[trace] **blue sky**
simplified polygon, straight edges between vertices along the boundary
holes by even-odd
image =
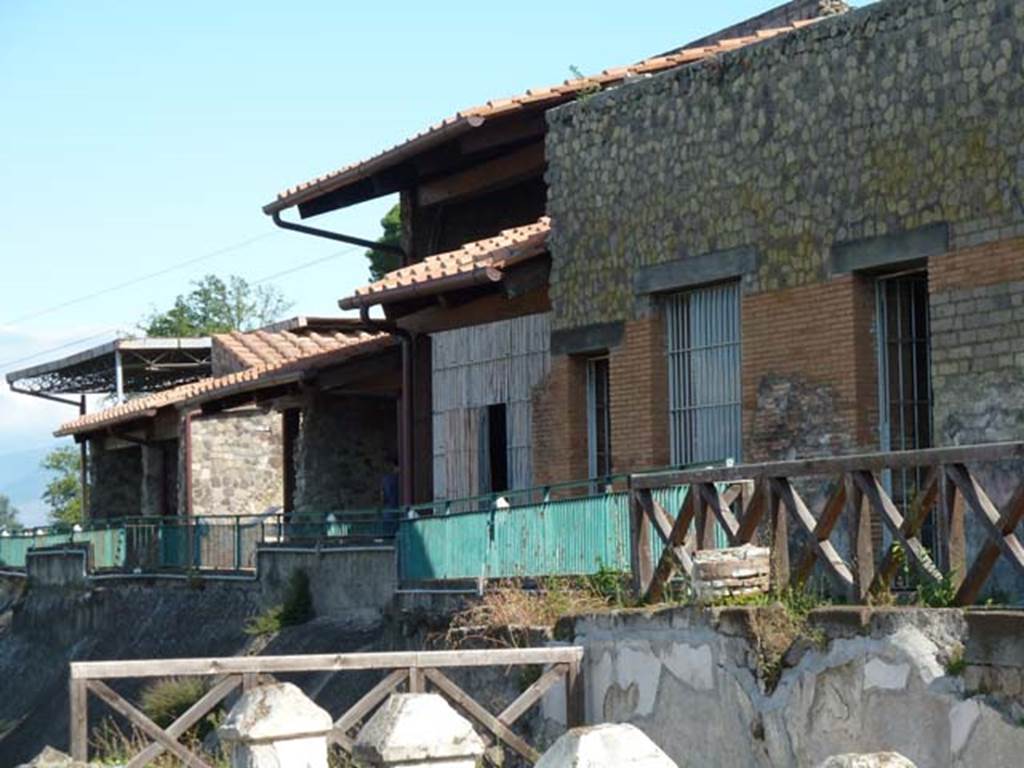
[[[259,209],[280,189],[378,152],[462,107],[566,79],[573,65],[588,73],[662,52],[778,4],[763,0],[705,3],[653,0],[635,9],[580,2],[520,2],[347,3],[323,0],[298,3],[178,1],[173,3],[40,1],[0,3],[0,158],[3,223],[0,227],[0,372],[72,352],[75,347],[23,362],[19,359],[93,335],[87,346],[132,329],[147,310],[166,306],[196,278],[207,272],[240,274],[253,282],[345,249],[339,244],[276,230]],[[31,468],[68,409],[6,392],[0,392],[0,493],[7,492],[36,519]],[[336,300],[366,278],[365,260],[357,249],[272,281],[293,301],[295,314],[336,313]],[[318,224],[373,238],[389,199],[318,218]],[[255,242],[128,288],[30,319],[28,315],[144,274],[172,267],[255,237]]]

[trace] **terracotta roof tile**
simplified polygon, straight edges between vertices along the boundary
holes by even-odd
[[[378,281],[357,289],[356,293],[340,302],[342,308],[353,308],[398,300],[403,295],[407,298],[411,291],[421,296],[443,291],[448,279],[476,274],[481,282],[493,282],[501,279],[501,270],[547,252],[547,237],[551,226],[550,219],[546,216],[531,224],[505,230],[493,237],[468,243],[453,251],[432,255],[417,263],[391,272]]]
[[[793,22],[788,26],[758,31],[756,35],[722,40],[712,45],[695,47],[643,60],[632,65],[607,69],[595,77],[574,78],[557,85],[533,88],[520,95],[489,101],[485,104],[460,111],[423,131],[381,153],[358,163],[352,164],[289,188],[279,193],[275,201],[263,207],[268,214],[299,204],[368,176],[399,161],[403,157],[444,139],[446,133],[480,126],[486,119],[528,108],[548,109],[596,86],[609,87],[636,75],[653,73],[701,60],[729,51],[791,32],[820,19]]]
[[[103,410],[87,414],[62,425],[55,433],[57,437],[89,432],[145,417],[148,413],[168,406],[216,398],[227,391],[259,384],[263,381],[288,373],[302,371],[321,365],[331,365],[385,349],[396,342],[388,334],[363,332],[335,333],[325,335],[314,333],[304,337],[288,332],[255,331],[247,333],[235,332],[218,337],[232,345],[233,353],[251,361],[251,367],[221,376],[204,379],[130,400]]]

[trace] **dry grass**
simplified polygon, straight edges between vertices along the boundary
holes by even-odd
[[[90,765],[111,766],[124,765],[153,741],[133,725],[128,731],[123,730],[114,720],[108,718],[103,720],[92,732],[91,751],[93,756]],[[187,735],[180,742],[188,749],[204,759],[207,763],[215,768],[229,768],[230,762],[226,756],[218,750],[217,754],[211,755],[202,748],[202,744],[196,737]],[[156,768],[181,768],[181,760],[165,752],[148,764]]]
[[[501,581],[490,587],[481,598],[453,616],[445,637],[446,645],[458,647],[474,641],[484,641],[512,646],[522,646],[531,629],[553,629],[557,622],[566,616],[605,611],[610,607],[609,598],[595,587],[590,580],[558,578],[540,580],[534,589],[526,588],[520,580]]]

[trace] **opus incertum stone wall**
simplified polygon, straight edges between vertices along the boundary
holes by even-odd
[[[949,223],[952,248],[1024,234],[1024,72],[1024,5],[1014,0],[888,0],[701,64],[638,80],[550,111],[547,145],[550,214],[553,218],[551,292],[555,330],[636,317],[646,305],[634,295],[633,277],[638,267],[747,247],[756,248],[757,266],[743,279],[746,294],[812,284],[826,279],[832,268],[830,253],[834,243],[903,232],[938,222]]]

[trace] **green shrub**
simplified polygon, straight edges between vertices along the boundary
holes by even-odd
[[[281,613],[281,622],[283,626],[291,626],[306,623],[314,617],[313,603],[308,576],[305,571],[296,569],[291,574]]]
[[[206,679],[198,677],[173,677],[155,680],[143,688],[140,695],[140,707],[147,716],[162,728],[168,727],[208,692],[209,684]],[[190,730],[190,734],[198,741],[202,740],[215,726],[220,713],[216,708]]]
[[[302,624],[311,620],[315,615],[308,576],[304,571],[295,569],[290,576],[283,603],[270,607],[247,621],[244,631],[249,635],[258,636],[273,634],[285,627]]]

